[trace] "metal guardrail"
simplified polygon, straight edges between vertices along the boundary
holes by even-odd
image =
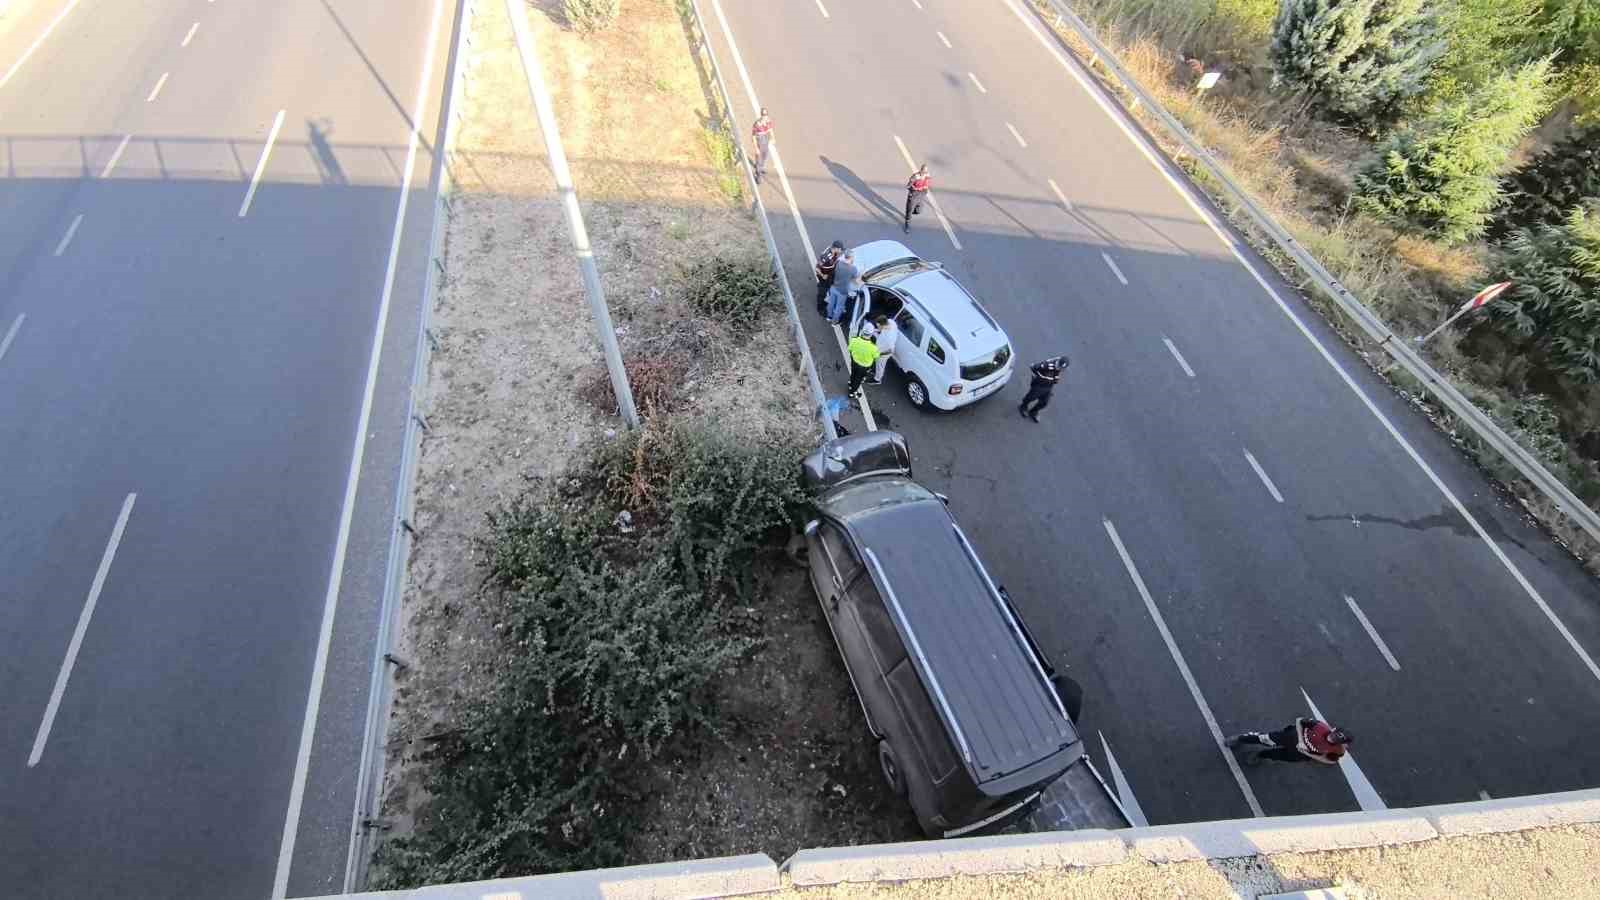
[[[1523,475],[1537,489],[1594,539],[1600,540],[1600,514],[1586,505],[1548,470],[1409,346],[1409,342],[1395,333],[1342,284],[1240,186],[1202,144],[1124,69],[1113,53],[1102,44],[1085,22],[1058,0],[1036,0],[1050,8],[1057,28],[1068,28],[1093,51],[1088,66],[1100,64],[1132,99],[1132,108],[1145,107],[1189,156],[1222,186],[1230,201],[1246,213],[1255,227],[1296,264],[1314,285],[1425,388],[1432,396]]]
[[[771,227],[759,187],[740,139],[740,131],[733,118],[731,98],[711,41],[705,28],[698,0],[689,0],[687,7],[692,16],[694,46],[690,48],[697,53],[703,51],[710,63],[722,109],[711,111],[713,117],[721,121],[726,128],[753,199],[752,212],[760,226],[773,269],[781,286],[790,327],[800,355],[799,366],[807,380],[814,408],[826,440],[832,440],[838,436],[831,417],[826,410],[826,400],[793,295]]]
[[[458,0],[457,30],[448,77],[449,101],[441,113],[448,117],[441,152],[440,177],[429,244],[429,260],[421,306],[411,388],[409,392],[388,559],[379,614],[379,629],[375,646],[363,745],[357,773],[357,792],[343,890],[348,894],[363,889],[372,853],[384,773],[384,750],[393,681],[390,668],[405,665],[392,654],[394,622],[412,544],[416,537],[413,520],[414,483],[418,467],[421,442],[427,429],[419,400],[426,383],[435,339],[429,324],[438,289],[444,273],[444,244],[454,183],[450,164],[461,122],[466,76],[466,57],[476,0]]]

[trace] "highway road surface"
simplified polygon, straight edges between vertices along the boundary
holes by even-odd
[[[436,187],[440,110],[457,0],[277,0],[268,4],[235,0],[10,0],[0,12],[0,519],[0,797],[0,881],[7,896],[251,897],[336,892],[344,885],[379,597],[388,548]]]
[[[944,493],[1053,659],[1086,686],[1085,731],[1101,772],[1119,771],[1151,823],[1405,806],[1591,787],[1600,784],[1600,667],[1600,591],[1568,555],[1497,497],[1484,477],[1370,371],[1180,180],[1019,0],[701,0],[744,129],[758,102],[772,110],[780,168],[762,189],[829,394],[845,392],[838,337],[811,313],[809,255],[837,237],[850,246],[887,236],[947,265],[1010,332],[1022,364],[1065,352],[1073,363],[1039,425],[1017,415],[1026,371],[998,395],[956,414],[922,414],[907,406],[898,374],[867,392],[878,422],[906,433],[921,478]],[[1275,728],[1314,708],[1356,735],[1350,764],[1238,767],[1221,741],[1239,730]],[[929,162],[935,203],[902,237],[899,218],[912,162]]]

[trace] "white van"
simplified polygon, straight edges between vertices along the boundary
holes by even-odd
[[[855,247],[852,252],[868,289],[869,301],[853,308],[849,333],[856,333],[865,318],[883,314],[893,319],[900,329],[891,360],[905,374],[907,398],[914,407],[951,410],[968,405],[1000,390],[1010,379],[1014,370],[1013,350],[1006,334],[984,308],[937,262],[923,260],[898,241],[882,240]]]

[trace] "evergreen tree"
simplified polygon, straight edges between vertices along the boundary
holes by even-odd
[[[1551,52],[1548,39],[1541,34],[1538,26],[1545,0],[1456,0],[1443,14],[1441,31],[1445,34],[1447,48],[1431,80],[1427,98],[1434,103],[1454,100],[1476,89],[1502,72],[1530,62]]]
[[[1438,19],[1426,0],[1284,0],[1274,26],[1270,51],[1279,81],[1304,94],[1314,104],[1332,116],[1371,126],[1393,119],[1401,103],[1424,92],[1429,74],[1447,46],[1437,33]]]
[[[1561,223],[1572,209],[1587,198],[1600,198],[1600,127],[1582,130],[1569,136],[1537,156],[1508,179],[1506,196],[1491,228],[1493,235],[1502,236],[1516,228]]]
[[[1451,244],[1482,234],[1502,191],[1500,176],[1507,170],[1514,147],[1549,109],[1551,71],[1550,60],[1542,60],[1497,77],[1464,99],[1444,104],[1420,124],[1393,134],[1369,163],[1356,175],[1355,190],[1360,207],[1382,218],[1411,225]]]
[[[1600,204],[1574,208],[1563,223],[1520,229],[1507,240],[1497,280],[1508,280],[1516,284],[1491,305],[1490,310],[1500,327],[1532,340],[1567,378],[1589,383],[1600,382]]]

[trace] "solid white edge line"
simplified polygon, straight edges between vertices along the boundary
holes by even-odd
[[[123,153],[131,140],[132,134],[127,134],[121,140],[100,174],[101,179],[108,178],[120,160]]]
[[[6,333],[3,339],[0,339],[0,360],[2,362],[8,350],[26,318],[26,313],[18,315],[11,326]]]
[[[289,880],[323,685],[362,462],[372,410],[384,336],[403,235],[404,221],[411,193],[410,187],[420,140],[419,132],[436,57],[435,49],[444,2],[436,0],[423,51],[423,64],[410,119],[412,124],[381,297],[374,330],[361,408],[354,434],[353,445],[316,650],[271,897],[280,900],[285,896]]]
[[[242,218],[246,216],[262,178],[275,140],[282,126],[286,111],[279,109],[260,156],[249,186],[238,212],[238,217]]]
[[[148,103],[153,102],[157,97],[167,81],[171,72],[164,72],[160,77],[145,101]]]
[[[970,71],[968,73],[969,78],[972,82],[982,94],[986,94],[989,92],[974,73]]]
[[[807,256],[808,265],[817,258],[797,202],[794,197],[778,148],[778,142],[775,137],[769,145],[774,169],[778,174],[781,187]],[[712,0],[712,4],[739,75],[745,88],[747,99],[754,111],[761,108],[752,80],[745,65],[728,21],[718,0]],[[868,430],[877,431],[877,425],[864,389],[858,401]],[[835,324],[833,330],[847,370],[851,362],[843,329]],[[812,269],[813,280],[817,276]]]
[[[941,31],[936,31],[936,34],[946,47],[947,48],[953,48],[953,46],[945,34]]]
[[[1115,788],[1124,811],[1128,816],[1133,827],[1149,827],[1148,819],[1115,757],[1103,733],[1097,732],[1101,740]]]
[[[73,219],[65,233],[53,252],[53,256],[60,257],[67,248],[73,239],[85,215],[80,213]]]
[[[962,246],[936,197],[934,192],[930,189],[927,193],[928,200],[952,244],[957,251],[962,250]],[[904,143],[898,135],[892,135],[897,146],[910,171],[914,172],[917,168],[916,163]]]
[[[1268,490],[1274,500],[1280,504],[1285,502],[1283,496],[1257,460],[1249,450],[1245,448],[1244,455],[1248,463]]]
[[[1101,252],[1101,256],[1106,264],[1111,270],[1120,283],[1125,286],[1130,285],[1128,280],[1109,254],[1105,252]]]
[[[1195,378],[1196,376],[1194,371],[1172,341],[1169,338],[1163,337],[1163,342],[1188,377]]]
[[[922,4],[917,0],[911,0],[914,6],[919,10],[923,10]]]
[[[1002,0],[1023,25],[1075,80],[1195,212],[1210,228],[1348,387],[1470,526],[1578,656],[1594,678],[1600,682],[1600,667],[1532,585],[1477,520],[1375,404],[1248,259],[1226,231],[1193,194],[1163,165],[1149,146],[1136,135],[1124,118],[1108,106],[1108,102],[1049,41],[1011,0]]]
[[[137,495],[131,492],[125,499],[98,567],[68,646],[40,725],[35,737],[27,764],[31,768],[37,765],[41,758],[79,651],[131,513]]]
[[[1361,810],[1366,811],[1383,811],[1389,808],[1354,759],[1353,754],[1347,751],[1340,759],[1339,768],[1349,784]],[[1322,721],[1327,721],[1302,686],[1302,695],[1313,716]]]
[[[1072,212],[1074,209],[1073,205],[1055,181],[1051,178],[1047,178],[1047,182],[1050,187],[1067,211]]]
[[[1020,147],[1025,148],[1029,146],[1017,129],[1010,122],[1005,123],[1007,128],[1018,143]]]
[[[825,20],[830,18],[829,14],[822,2],[822,0],[815,0],[816,5]]]
[[[56,28],[81,0],[71,0],[67,4],[46,27],[28,48],[7,70],[4,75],[0,77],[0,88],[4,87]]]
[[[1159,610],[1112,522],[1103,518],[1103,525],[1156,626],[1208,728],[1220,753],[1238,785],[1253,816],[1262,817],[1264,813],[1237,760],[1226,744],[1226,739]]]
[[[1356,617],[1380,652],[1383,657],[1392,670],[1397,672],[1401,670],[1400,664],[1352,596],[1346,595],[1345,599],[1351,611]]]
[[[187,47],[192,40],[196,33],[200,23],[197,21],[192,24],[181,43],[179,47]]]

